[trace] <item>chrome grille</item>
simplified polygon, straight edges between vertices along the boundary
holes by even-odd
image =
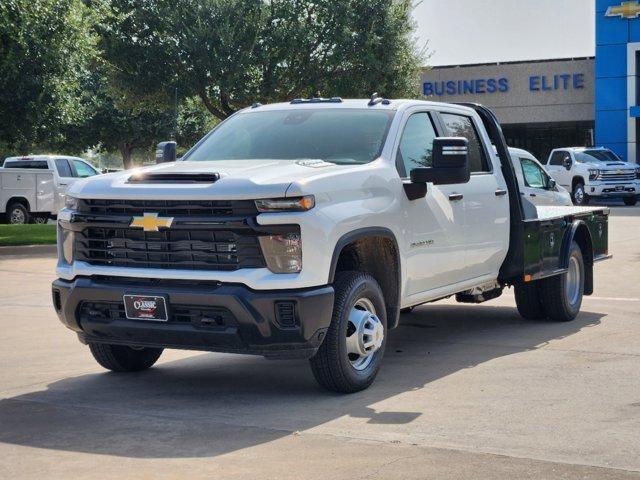
[[[599,180],[608,181],[634,181],[636,178],[636,170],[619,170],[605,171],[601,171],[598,177]]]

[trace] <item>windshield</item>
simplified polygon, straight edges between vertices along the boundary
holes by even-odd
[[[183,159],[190,161],[268,159],[296,160],[301,159],[318,159],[339,164],[362,164],[372,161],[380,155],[388,130],[395,112],[387,110],[340,109],[321,108],[323,109],[296,109],[243,113],[236,115],[225,121],[207,136],[202,143]]]
[[[618,162],[622,162],[622,160],[618,157],[612,151],[602,149],[604,150],[585,150],[581,152],[576,152],[575,155],[577,161],[581,163],[595,163]]]

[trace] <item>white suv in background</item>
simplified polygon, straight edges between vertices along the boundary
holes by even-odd
[[[621,197],[626,205],[632,206],[636,204],[640,190],[640,170],[636,164],[622,161],[615,153],[605,148],[572,147],[553,150],[549,156],[546,168],[550,175],[561,185],[568,189],[571,193],[574,204],[579,205],[586,205],[591,197],[609,198],[614,197]]]
[[[525,150],[510,147],[509,151],[519,185],[521,195],[525,201],[537,206],[550,206],[554,205],[571,206],[572,202],[571,196],[568,191],[557,183],[545,170],[541,163],[529,152]]]

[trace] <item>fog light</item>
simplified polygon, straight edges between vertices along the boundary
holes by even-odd
[[[259,238],[260,245],[268,268],[274,273],[295,273],[300,272],[302,265],[302,250],[300,234],[296,233],[287,233],[289,234],[261,236]]]

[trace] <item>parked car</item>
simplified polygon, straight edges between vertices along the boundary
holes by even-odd
[[[21,157],[8,157],[0,170],[0,215],[10,224],[45,223],[51,218],[55,217],[58,211],[64,204],[64,198],[68,188],[78,180],[99,174],[95,168],[81,158],[56,155],[40,155]]]
[[[54,307],[62,323],[78,335],[102,367],[119,372],[146,370],[157,361],[165,347],[264,355],[270,358],[309,358],[313,375],[325,389],[352,393],[370,386],[381,366],[389,330],[398,326],[400,310],[454,295],[459,302],[480,303],[500,296],[505,287],[514,285],[517,308],[525,318],[570,321],[579,313],[583,296],[593,293],[594,262],[608,258],[608,208],[538,206],[536,219],[524,219],[520,191],[509,152],[494,114],[486,108],[411,100],[388,100],[373,96],[371,100],[303,99],[272,105],[256,105],[238,112],[220,124],[177,162],[170,151],[170,163],[90,179],[73,187],[58,217],[58,278],[51,287]]]
[[[606,148],[571,147],[555,149],[551,152],[547,160],[546,169],[553,178],[561,185],[570,191],[575,205],[585,205],[589,203],[590,198],[604,198],[621,197],[626,205],[631,206],[636,205],[640,191],[640,170],[637,164],[622,161],[614,152]]]
[[[541,206],[561,205],[568,206],[572,206],[572,201],[570,193],[563,187],[556,182],[545,170],[541,163],[529,152],[525,150],[510,147],[509,150],[520,189],[521,194],[524,200],[536,205]]]

